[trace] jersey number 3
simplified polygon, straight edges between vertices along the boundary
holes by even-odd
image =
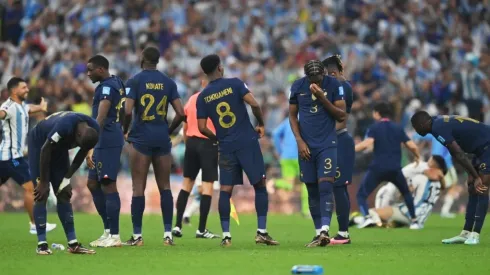
[[[219,123],[221,127],[227,129],[232,127],[236,122],[236,116],[232,111],[231,113],[231,108],[229,104],[226,102],[220,102],[216,107],[216,111],[219,116]],[[230,122],[225,122],[225,117],[229,117]]]
[[[144,121],[151,121],[155,119],[155,115],[148,115],[149,112],[151,108],[155,102],[155,99],[153,95],[149,94],[146,94],[141,97],[140,102],[143,107],[145,107],[141,119]],[[166,114],[166,110],[165,109],[167,101],[167,96],[164,96],[160,102],[158,104],[156,108],[156,113],[164,119]]]

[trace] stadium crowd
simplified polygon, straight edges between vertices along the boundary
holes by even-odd
[[[293,80],[303,75],[303,66],[307,60],[324,58],[333,54],[340,54],[344,63],[346,78],[351,81],[356,96],[348,128],[358,142],[372,122],[371,112],[373,104],[383,99],[393,103],[395,119],[406,125],[411,114],[422,107],[434,114],[441,112],[473,117],[490,124],[490,83],[487,77],[490,70],[490,12],[490,1],[466,0],[205,0],[99,0],[0,0],[0,103],[8,98],[6,83],[14,74],[29,80],[31,102],[38,102],[42,96],[49,101],[49,112],[69,110],[90,114],[94,86],[86,75],[86,60],[94,54],[101,53],[110,60],[110,72],[126,80],[140,69],[139,53],[146,46],[152,44],[158,46],[163,55],[157,67],[177,82],[179,92],[184,101],[201,88],[202,75],[199,65],[200,58],[211,53],[218,53],[224,62],[226,77],[239,77],[245,81],[261,104],[266,120],[266,131],[270,134],[287,115],[289,87]],[[261,139],[266,165],[277,168],[276,156],[270,138]],[[183,154],[183,144],[175,146],[174,152],[177,173],[180,169]],[[360,168],[368,162],[361,157],[357,164]]]

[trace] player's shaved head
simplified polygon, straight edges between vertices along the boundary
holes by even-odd
[[[201,60],[200,65],[203,71],[206,75],[209,75],[215,72],[218,68],[221,62],[219,56],[215,54],[211,54],[206,56]]]
[[[444,175],[447,173],[447,165],[443,157],[439,155],[433,155],[432,158],[437,165],[439,169],[441,169]]]
[[[90,148],[88,149],[94,148],[97,143],[99,138],[99,134],[97,130],[93,128],[88,126],[88,124],[84,122],[85,123],[81,123],[78,125],[79,129],[78,130],[79,134],[78,145],[82,148]]]
[[[431,132],[432,126],[432,118],[426,111],[420,110],[422,111],[418,111],[412,116],[411,121],[411,123],[413,127],[419,135],[425,136],[427,134]]]
[[[106,70],[110,69],[109,68],[109,63],[108,59],[101,55],[95,55],[88,60],[88,63],[91,63],[94,68],[102,68]]]
[[[152,46],[148,46],[143,50],[142,54],[144,61],[150,64],[154,65],[158,64],[160,57],[160,52],[157,48]]]

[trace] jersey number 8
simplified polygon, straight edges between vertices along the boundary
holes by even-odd
[[[146,94],[141,97],[140,102],[143,107],[145,107],[141,119],[144,121],[150,121],[155,120],[155,115],[148,115],[149,112],[151,108],[155,102],[155,99],[153,95],[149,94]],[[167,101],[167,96],[164,96],[160,102],[158,104],[156,108],[156,113],[162,117],[162,119],[164,119],[166,114],[166,110],[165,109]]]
[[[236,116],[232,111],[231,113],[231,108],[229,104],[226,102],[220,102],[216,107],[216,111],[219,116],[219,123],[221,127],[227,129],[227,128],[231,128],[236,122]],[[225,117],[229,117],[231,121],[227,123],[224,120]]]

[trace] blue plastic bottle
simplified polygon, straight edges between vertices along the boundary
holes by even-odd
[[[317,274],[322,275],[323,273],[323,267],[318,265],[294,265],[291,271],[293,275],[294,274]]]

